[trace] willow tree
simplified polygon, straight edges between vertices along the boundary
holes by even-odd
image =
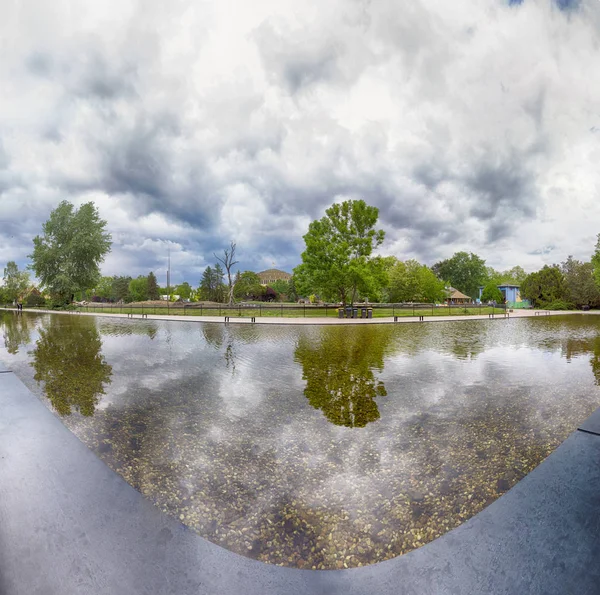
[[[99,217],[99,213],[93,202],[84,203],[78,210],[69,201],[63,201],[51,213],[49,219],[43,224],[43,235],[34,237],[34,251],[29,256],[32,260],[32,268],[43,286],[52,296],[55,301],[63,303],[71,302],[75,293],[93,288],[100,279],[100,265],[111,248],[111,236],[105,230],[107,223]]]
[[[324,217],[311,223],[307,234],[303,238],[307,247],[302,254],[302,264],[294,269],[294,276],[300,290],[304,293],[318,293],[321,297],[329,300],[336,299],[343,303],[350,302],[352,305],[358,296],[374,296],[378,291],[385,278],[385,274],[381,259],[373,256],[373,252],[384,240],[384,231],[375,229],[379,212],[378,208],[368,205],[362,200],[350,200],[332,206],[327,209]]]

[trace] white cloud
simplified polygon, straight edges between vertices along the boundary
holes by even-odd
[[[155,242],[170,241],[180,245],[178,274],[196,284],[198,274],[231,239],[236,239],[242,267],[258,269],[275,263],[288,271],[298,263],[308,223],[340,196],[358,196],[379,207],[387,239],[382,251],[430,263],[466,248],[502,268],[520,264],[531,270],[571,255],[586,259],[592,253],[599,218],[600,84],[596,74],[599,57],[600,3],[584,0],[563,10],[549,0],[525,0],[521,3],[420,0],[401,6],[388,0],[316,2],[178,3],[111,1],[87,6],[66,0],[51,4],[29,0],[4,3],[0,34],[3,41],[0,80],[0,259],[15,259],[23,264],[43,221],[60,200],[95,200],[117,241],[104,269],[108,273],[141,274],[159,265]]]

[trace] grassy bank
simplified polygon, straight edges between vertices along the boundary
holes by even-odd
[[[318,318],[323,317],[338,318],[338,307],[289,304],[259,304],[239,305],[231,308],[224,306],[214,305],[180,304],[158,305],[154,303],[146,305],[142,304],[92,304],[75,308],[81,312],[98,313],[165,315],[191,317],[195,316],[220,317],[226,316],[237,317],[273,317],[296,318]],[[504,312],[504,309],[485,306],[477,307],[448,306],[404,305],[372,305],[373,318],[378,318],[398,316],[404,317],[419,316],[431,317],[436,316],[454,316],[500,314]],[[362,310],[358,308],[360,316]]]

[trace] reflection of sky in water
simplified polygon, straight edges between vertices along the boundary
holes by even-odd
[[[105,394],[98,393],[93,417],[77,413],[77,394],[67,394],[73,413],[63,421],[110,465],[150,499],[211,540],[251,557],[292,566],[326,568],[363,565],[411,550],[460,524],[502,494],[553,450],[600,402],[594,374],[600,376],[600,317],[581,317],[391,325],[317,327],[232,325],[99,319],[71,316],[17,316],[2,314],[4,343],[0,356],[34,392],[44,398],[44,384],[33,380],[37,369],[52,377],[52,371],[102,380]],[[78,383],[65,377],[65,393]]]

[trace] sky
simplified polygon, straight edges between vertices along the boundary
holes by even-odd
[[[166,283],[167,253],[171,253],[172,282],[197,284],[205,267],[234,240],[240,269],[259,271],[274,267],[290,272],[299,262],[309,224],[335,202],[360,198],[379,208],[379,227],[387,233],[379,253],[431,264],[462,250],[476,253],[498,270],[520,265],[530,272],[572,256],[589,261],[600,227],[600,0],[346,0],[160,1],[0,0],[0,269],[10,259],[27,266],[33,238],[62,199],[79,205],[93,200],[113,237],[113,246],[102,267],[103,275],[156,273],[160,283]]]

